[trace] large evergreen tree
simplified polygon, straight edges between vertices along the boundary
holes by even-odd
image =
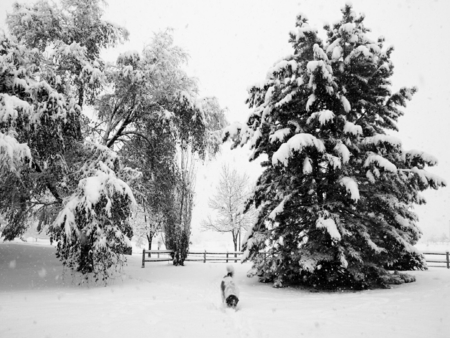
[[[404,151],[400,139],[388,134],[389,130],[397,131],[396,121],[404,113],[400,110],[415,92],[416,88],[402,88],[396,93],[391,93],[391,80],[394,68],[390,58],[393,48],[385,48],[383,37],[373,42],[368,36],[369,29],[364,26],[364,16],[356,14],[349,4],[342,9],[342,19],[333,25],[324,27],[327,35],[326,41],[321,40],[304,15],[297,16],[296,30],[290,33],[290,42],[294,50],[293,54],[276,63],[270,70],[264,83],[251,87],[248,103],[254,110],[245,126],[231,126],[225,134],[236,144],[250,142],[253,151],[251,161],[263,153],[269,157],[262,165],[266,168],[257,183],[257,189],[250,202],[260,209],[259,217],[245,244],[245,258],[254,262],[252,274],[257,274],[264,280],[274,282],[274,286],[282,286],[289,282],[299,282],[317,287],[353,287],[358,288],[414,280],[406,274],[390,275],[388,269],[395,267],[422,269],[426,266],[423,257],[413,246],[421,235],[413,208],[414,204],[426,203],[419,193],[425,189],[445,186],[445,181],[425,169],[438,163],[433,156],[417,150]]]

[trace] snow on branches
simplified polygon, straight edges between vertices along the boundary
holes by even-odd
[[[0,77],[4,79],[0,96],[0,157],[6,165],[2,165],[2,170],[6,169],[17,173],[27,158],[31,164],[32,152],[27,142],[21,143],[17,139],[24,139],[23,134],[41,128],[44,120],[50,120],[54,123],[65,122],[70,114],[76,109],[72,101],[60,93],[49,84],[43,74],[48,74],[51,70],[47,67],[36,49],[30,49],[0,32]]]
[[[322,228],[326,229],[326,230],[332,239],[336,241],[340,241],[341,240],[341,236],[337,228],[335,221],[331,218],[323,219],[325,218],[319,217],[316,222],[317,229],[318,228]]]
[[[107,270],[113,266],[118,267],[124,262],[123,253],[131,234],[128,219],[133,209],[134,197],[128,184],[138,175],[135,171],[121,166],[118,157],[111,150],[83,142],[85,120],[81,114],[84,103],[93,103],[103,89],[107,78],[104,70],[105,64],[100,58],[100,49],[113,45],[127,37],[126,31],[120,27],[101,20],[101,9],[97,0],[62,0],[62,6],[44,1],[39,1],[33,4],[14,4],[12,13],[8,15],[7,21],[12,38],[0,33],[0,75],[2,79],[0,97],[0,213],[6,216],[8,230],[3,232],[8,240],[15,238],[26,230],[27,219],[38,216],[41,224],[50,225],[49,230],[53,239],[58,242],[58,255],[65,265],[85,273],[93,272],[98,276],[108,277]]]
[[[311,147],[315,148],[318,152],[325,152],[325,147],[322,141],[310,134],[303,133],[301,134],[297,134],[290,138],[287,142],[282,144],[278,150],[273,154],[272,159],[272,163],[276,164],[279,162],[283,163],[286,167],[288,164],[288,159],[296,152],[302,152],[303,149],[307,147]]]
[[[57,255],[64,264],[84,273],[93,272],[95,277],[105,279],[109,277],[111,267],[120,268],[125,261],[122,254],[130,244],[129,240],[133,234],[129,221],[132,211],[136,205],[134,196],[128,184],[118,178],[116,172],[120,172],[120,160],[114,152],[103,146],[92,144],[88,146],[92,156],[81,169],[80,174],[81,178],[75,192],[65,199],[63,208],[59,213],[49,230],[53,240],[57,242]]]
[[[10,134],[4,134],[0,132],[0,172],[1,174],[4,170],[14,172],[18,171],[19,169],[27,159],[31,160],[31,153],[29,148],[26,143],[19,143],[15,137],[14,132],[10,131]]]
[[[264,81],[250,87],[247,102],[253,111],[248,118],[246,126],[232,125],[225,131],[225,139],[231,138],[235,146],[249,143],[253,151],[250,161],[261,155],[266,155],[265,170],[258,181],[257,188],[251,200],[260,211],[259,218],[247,240],[245,257],[254,263],[253,270],[265,280],[272,280],[275,286],[282,286],[284,281],[300,281],[311,285],[329,287],[348,286],[361,288],[386,282],[385,266],[407,266],[420,269],[425,266],[422,258],[411,250],[412,246],[420,237],[416,216],[412,209],[414,203],[425,203],[419,192],[429,187],[436,188],[446,185],[446,181],[424,169],[438,163],[433,156],[417,150],[405,151],[400,140],[390,135],[388,130],[397,130],[397,120],[404,112],[400,110],[415,92],[416,88],[402,88],[397,93],[391,94],[391,78],[394,69],[390,58],[393,48],[384,46],[384,38],[373,41],[368,37],[363,15],[357,15],[351,5],[345,5],[342,11],[342,18],[333,25],[325,25],[327,40],[322,42],[303,14],[298,15],[295,30],[289,34],[294,53],[279,61],[270,69]]]

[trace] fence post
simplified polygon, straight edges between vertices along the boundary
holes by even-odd
[[[206,263],[206,251],[205,249],[204,256],[204,263]]]
[[[142,256],[142,264],[141,268],[145,268],[145,249],[143,249]]]
[[[449,251],[446,252],[446,257],[447,269],[450,269],[450,262]]]
[[[160,254],[158,251],[157,256],[157,258],[161,257],[159,256]]]

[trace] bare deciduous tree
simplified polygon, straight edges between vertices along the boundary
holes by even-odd
[[[206,219],[202,221],[202,228],[205,230],[210,230],[222,233],[231,233],[235,251],[240,250],[240,236],[243,229],[246,230],[252,226],[256,217],[256,212],[253,207],[246,212],[244,212],[245,203],[251,192],[251,186],[249,182],[249,178],[247,174],[239,174],[236,169],[230,169],[228,165],[223,165],[222,167],[220,180],[217,189],[216,194],[209,201],[208,206],[215,211],[215,218],[208,215]]]
[[[133,228],[134,232],[134,236],[136,240],[136,244],[141,246],[146,240],[148,243],[148,250],[152,250],[152,241],[155,236],[162,231],[164,222],[167,221],[163,213],[159,211],[155,212],[149,208],[139,206],[136,214],[132,221]]]

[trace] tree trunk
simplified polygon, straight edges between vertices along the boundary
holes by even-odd
[[[83,107],[84,99],[84,91],[83,84],[80,84],[79,88],[78,89],[78,96],[79,94],[78,100],[78,104],[80,107],[81,108]]]
[[[319,205],[323,205],[324,201],[324,196],[322,187],[322,183],[320,180],[321,176],[318,158],[317,156],[313,156],[312,158],[313,164],[313,176],[315,179],[317,187],[316,190],[317,196],[317,200]]]
[[[151,250],[152,248],[152,242],[153,234],[151,233],[147,235],[148,245],[148,250]],[[151,253],[150,254],[149,252],[148,257],[151,257]]]
[[[237,250],[237,239],[238,235],[237,237],[238,233],[236,232],[235,234],[235,230],[232,230],[231,232],[233,240],[234,248],[235,253]]]
[[[241,251],[241,230],[240,228],[238,232],[239,244],[238,248],[239,250],[237,251]]]
[[[58,192],[56,188],[51,181],[47,178],[46,181],[46,185],[51,194],[52,194],[57,201],[58,204],[62,204],[62,200],[63,201]],[[42,169],[41,168],[37,162],[33,161],[32,162],[32,167],[39,173],[43,173]]]

